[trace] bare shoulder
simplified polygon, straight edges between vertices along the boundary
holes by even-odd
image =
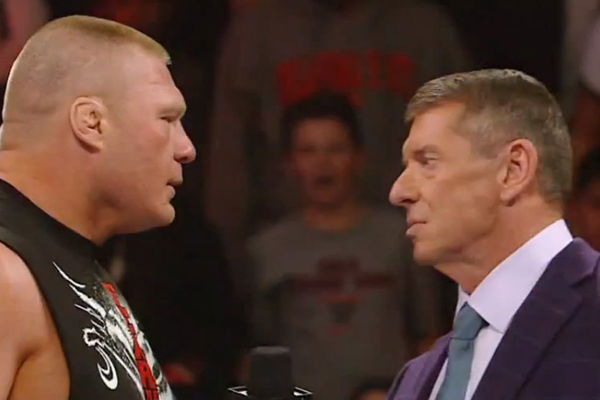
[[[33,382],[44,381],[43,377],[53,375],[54,384],[46,385],[47,390],[59,395],[51,398],[60,399],[68,395],[68,371],[56,329],[43,297],[33,276],[24,261],[13,251],[4,244],[0,242],[0,366],[0,400],[8,399],[13,400],[43,398],[41,393],[31,393],[36,386]]]
[[[0,242],[0,327],[11,326],[10,330],[3,331],[0,337],[2,341],[13,340],[13,345],[25,351],[30,350],[39,334],[31,329],[44,318],[44,301],[33,276],[24,261],[13,251],[4,244]]]

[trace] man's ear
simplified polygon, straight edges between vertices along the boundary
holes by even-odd
[[[101,100],[95,97],[78,97],[72,104],[70,110],[70,123],[74,134],[78,141],[92,151],[98,151],[103,147],[105,139],[105,135],[103,135],[103,126],[102,122],[105,117],[106,112],[106,108]]]
[[[500,174],[501,194],[501,200],[507,204],[512,204],[524,193],[534,188],[537,183],[536,178],[539,161],[539,157],[538,152],[532,142],[526,139],[518,139],[511,142],[507,145],[503,167]]]

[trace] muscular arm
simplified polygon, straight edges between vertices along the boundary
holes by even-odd
[[[36,290],[29,273],[21,260],[11,251],[4,246],[0,244],[0,366],[0,399],[7,399],[13,385],[18,368],[32,351],[35,346],[34,334],[27,328],[27,319],[36,319],[35,310],[29,305],[34,300],[30,290]]]
[[[68,374],[66,364],[53,322],[33,277],[22,259],[0,242],[0,400],[32,400],[48,398],[57,399],[66,399],[68,395]]]

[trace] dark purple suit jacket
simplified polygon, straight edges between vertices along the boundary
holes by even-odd
[[[533,400],[543,399],[580,400],[600,399],[600,255],[581,239],[575,239],[553,259],[542,276],[517,312],[491,360],[473,396],[473,400],[510,400],[514,399]],[[388,396],[388,400],[427,400],[447,355],[450,334],[438,340],[431,350],[407,363],[396,379]]]

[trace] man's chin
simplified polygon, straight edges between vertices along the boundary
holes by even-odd
[[[422,244],[414,243],[413,250],[413,258],[415,262],[419,265],[434,265],[438,262],[438,257],[436,253],[430,249],[425,248]]]
[[[156,228],[164,227],[170,225],[174,221],[175,217],[175,210],[169,203],[168,207],[163,208],[157,212],[153,213],[153,215],[148,217],[136,224],[135,231],[130,233],[134,233],[141,232]]]
[[[344,201],[340,199],[340,196],[336,196],[327,194],[327,195],[314,196],[308,200],[308,204],[311,206],[322,209],[335,209],[339,207]]]
[[[168,205],[163,211],[159,218],[157,218],[157,227],[170,225],[174,221],[176,214],[176,212],[174,208],[171,204],[168,204]]]

